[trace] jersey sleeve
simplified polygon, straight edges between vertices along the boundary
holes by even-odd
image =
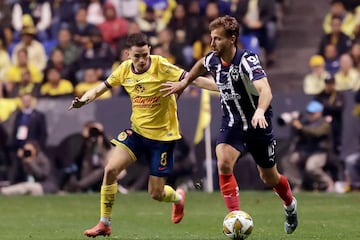
[[[127,66],[130,64],[130,61],[126,61],[124,62],[112,72],[110,76],[106,79],[105,84],[108,88],[112,88],[113,86],[117,86],[122,85],[123,78],[126,67]]]
[[[260,63],[259,58],[255,53],[250,52],[246,52],[243,56],[241,62],[243,69],[243,70],[249,77],[250,81],[255,81],[260,79],[266,77],[266,74],[263,68]]]
[[[168,81],[174,81],[172,82],[180,81],[184,78],[187,72],[184,70],[168,62],[168,60],[164,58],[159,56],[159,63],[158,61],[159,67],[159,72],[161,75],[161,79]]]
[[[204,68],[205,68],[208,70],[206,71],[210,71],[210,61],[214,54],[213,52],[209,52],[203,59],[203,64]]]

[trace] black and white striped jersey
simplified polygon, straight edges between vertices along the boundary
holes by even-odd
[[[221,59],[212,52],[207,54],[204,59],[203,65],[210,73],[215,80],[220,91],[221,101],[221,105],[223,112],[223,127],[240,127],[245,131],[251,127],[251,119],[257,107],[259,94],[252,82],[267,76],[261,65],[257,55],[247,50],[237,48],[236,53],[231,63],[226,65],[221,62]],[[272,113],[271,106],[265,113],[265,118],[269,123]]]

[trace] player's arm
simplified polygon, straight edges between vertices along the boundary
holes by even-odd
[[[272,92],[270,86],[266,77],[260,79],[259,80],[253,81],[253,83],[259,94],[259,96],[258,105],[256,110],[252,119],[252,124],[255,129],[258,125],[261,128],[265,128],[269,125],[268,124],[265,118],[264,114],[270,105],[272,98]]]
[[[105,92],[109,89],[108,88],[104,81],[102,83],[91,89],[87,91],[79,98],[77,97],[73,100],[71,105],[68,110],[70,110],[74,108],[79,108],[86,104],[87,104],[93,101],[103,94]]]
[[[220,92],[214,80],[210,76],[208,77],[199,77],[195,79],[195,80],[191,83],[197,87],[205,89],[212,91]]]
[[[162,84],[163,88],[162,87],[161,91],[165,91],[164,97],[165,97],[174,93],[176,93],[180,96],[184,89],[189,85],[197,78],[202,75],[206,74],[206,69],[203,65],[204,58],[203,58],[199,60],[198,60],[187,75],[185,77],[182,81],[176,82],[167,82]]]

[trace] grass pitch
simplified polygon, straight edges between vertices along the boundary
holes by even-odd
[[[300,240],[320,239],[329,240],[360,239],[360,193],[338,194],[304,193],[297,194],[300,222],[297,230],[291,235],[285,234],[283,230],[284,214],[280,199],[271,191],[248,192],[241,191],[241,208],[253,217],[255,226],[249,240],[279,240],[283,239]],[[146,192],[138,192],[127,195],[118,194],[113,213],[113,234],[106,238],[100,237],[96,239],[153,240],[168,240],[172,239],[183,240],[209,240],[213,239],[222,240],[229,239],[222,235],[222,223],[226,210],[219,192],[211,194],[199,192],[191,192],[187,194],[186,205],[186,213],[182,222],[177,225],[172,224],[170,218],[171,204],[152,201]],[[83,230],[96,224],[99,218],[99,194],[79,194],[59,196],[32,197],[28,196],[8,197],[0,196],[0,240],[35,240],[42,239],[46,240],[87,239],[82,234]]]

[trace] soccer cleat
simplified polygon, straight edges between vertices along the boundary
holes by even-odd
[[[106,225],[102,222],[100,221],[97,225],[90,229],[84,231],[84,235],[88,237],[92,237],[94,238],[98,236],[110,236],[111,232],[111,227]]]
[[[287,234],[290,234],[294,232],[297,227],[298,223],[297,210],[297,200],[293,197],[294,204],[294,208],[291,210],[290,211],[286,210],[285,211],[286,220],[284,224],[284,229]]]
[[[172,222],[175,224],[179,223],[182,219],[184,215],[184,209],[185,195],[185,191],[181,189],[177,189],[176,192],[180,194],[182,197],[182,199],[179,204],[178,202],[177,204],[173,203],[172,214]]]

